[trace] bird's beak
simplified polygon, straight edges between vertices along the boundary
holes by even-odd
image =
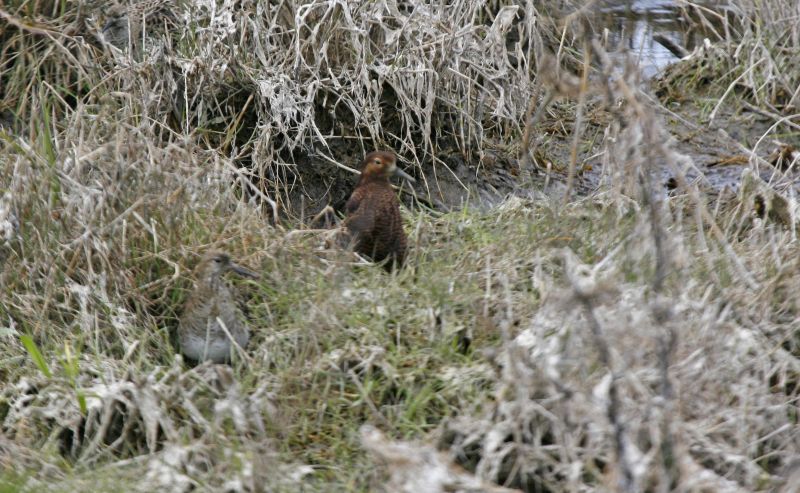
[[[416,183],[416,180],[412,177],[403,171],[398,167],[395,167],[394,172],[395,175],[405,179],[412,183]]]
[[[231,263],[231,270],[242,276],[251,278],[255,279],[259,279],[261,277],[257,273],[235,263]]]

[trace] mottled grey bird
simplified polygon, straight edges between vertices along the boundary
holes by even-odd
[[[231,261],[230,255],[220,252],[213,252],[206,255],[195,269],[196,285],[184,307],[178,330],[180,349],[183,355],[192,360],[200,362],[209,360],[218,363],[229,362],[233,349],[232,340],[243,349],[251,338],[249,329],[242,319],[242,314],[222,276],[229,270],[243,276],[258,279],[258,274]]]
[[[112,45],[122,50],[133,45],[134,51],[138,51],[141,40],[143,26],[158,27],[160,20],[157,16],[166,14],[169,18],[170,11],[167,7],[170,0],[142,0],[128,5],[117,3],[113,4],[106,12],[106,22],[102,31],[104,38]]]

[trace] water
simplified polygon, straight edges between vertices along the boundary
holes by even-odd
[[[673,43],[689,52],[702,43],[704,37],[713,37],[710,31],[701,31],[696,24],[688,21],[687,17],[693,11],[684,0],[600,0],[595,5],[596,29],[607,29],[608,49],[620,51],[624,49],[638,60],[644,78],[649,79],[680,58],[656,39],[660,38]],[[713,11],[719,2],[711,0],[694,2],[695,5],[708,7]]]
[[[644,79],[652,79],[671,64],[682,58],[664,45],[671,44],[679,46],[688,54],[708,38],[712,42],[717,42],[721,29],[721,17],[727,14],[726,0],[695,0],[691,4],[685,0],[599,0],[594,5],[594,29],[604,37],[607,51],[621,64],[628,55],[637,59]],[[698,180],[714,190],[728,189],[734,192],[738,191],[743,170],[749,166],[740,164],[728,165],[717,164],[722,157],[739,155],[743,152],[720,140],[713,132],[690,133],[694,135],[678,149],[692,158],[697,166],[696,170],[689,171],[687,178],[691,181]],[[747,128],[735,123],[728,122],[730,132],[738,130],[731,135],[753,131],[755,135],[763,134],[773,122],[761,123],[750,121]],[[596,166],[594,170],[583,175],[583,182],[590,190],[599,184],[601,166]],[[670,170],[661,169],[660,177],[666,186],[672,177]],[[770,171],[762,169],[759,175],[766,183],[773,179]],[[793,188],[800,193],[800,180],[796,180]],[[702,12],[705,23],[699,22],[698,12]]]

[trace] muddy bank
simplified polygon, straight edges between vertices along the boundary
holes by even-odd
[[[720,24],[731,12],[720,2],[711,0],[686,7],[670,1],[597,2],[591,17],[592,26],[621,72],[626,62],[635,61],[641,74],[641,87],[649,96],[649,105],[674,139],[674,150],[691,159],[693,165],[684,170],[688,179],[713,195],[727,190],[737,193],[744,169],[752,169],[767,182],[785,186],[795,181],[791,140],[774,138],[776,116],[737,104],[731,97],[714,109],[713,118],[709,118],[709,106],[715,107],[724,89],[714,85],[716,57],[725,56],[720,39]],[[470,146],[439,136],[456,134],[458,129],[450,127],[433,136],[437,154],[412,155],[406,150],[399,153],[407,169],[419,179],[413,190],[404,185],[403,199],[410,207],[417,199],[433,209],[446,210],[468,203],[473,206],[490,206],[508,195],[528,197],[543,192],[557,196],[562,194],[566,183],[575,126],[576,100],[567,100],[552,106],[535,128],[536,166],[527,170],[520,162],[520,138],[476,141]],[[341,209],[357,177],[314,155],[307,155],[298,162],[299,177],[306,195],[292,194],[287,198],[294,210],[303,209],[306,215],[313,214],[326,205]],[[577,176],[572,190],[581,196],[597,190],[613,178],[603,164],[614,157],[605,157],[604,134],[612,117],[602,104],[589,99],[576,162]],[[364,152],[371,150],[368,141],[345,137],[329,139],[329,149],[340,163],[356,169]],[[674,173],[667,163],[654,163],[657,182],[667,191],[676,187]],[[401,117],[389,111],[381,123],[388,128]],[[390,90],[383,104],[386,109],[399,107]],[[415,138],[421,143],[427,140],[423,134]],[[691,52],[691,56],[682,62],[679,57]]]

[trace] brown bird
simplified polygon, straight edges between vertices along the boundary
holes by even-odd
[[[227,285],[222,277],[225,272],[232,271],[240,275],[257,279],[258,274],[233,262],[227,254],[220,252],[213,252],[206,255],[195,269],[196,285],[185,305],[178,330],[181,353],[188,358],[199,362],[208,360],[218,363],[229,362],[233,347],[232,340],[243,349],[251,338],[249,328],[241,319],[242,315]]]
[[[397,167],[395,155],[391,152],[375,151],[367,154],[363,162],[361,176],[345,207],[346,217],[344,224],[346,230],[350,233],[351,241],[358,253],[368,256],[375,262],[387,262],[383,265],[390,272],[394,266],[402,266],[405,256],[407,240],[403,228],[398,199],[389,182],[390,175],[397,175],[414,183],[415,180]]]

